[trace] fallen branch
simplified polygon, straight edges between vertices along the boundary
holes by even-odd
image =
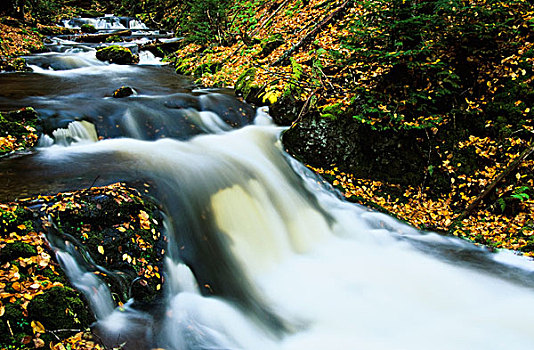
[[[482,200],[490,194],[494,189],[499,182],[506,177],[522,163],[528,156],[534,152],[534,144],[522,152],[518,158],[517,158],[500,173],[477,197],[466,209],[461,215],[456,218],[455,222],[460,222],[465,219],[469,217]]]
[[[286,4],[289,0],[285,0],[282,4],[280,4],[276,10],[260,25],[255,29],[253,31],[250,35],[252,37],[253,37],[270,21]]]
[[[286,50],[282,56],[271,65],[274,66],[278,65],[284,62],[287,58],[313,38],[315,37],[324,26],[328,24],[338,15],[339,15],[347,8],[348,4],[352,2],[352,0],[347,0],[329,15],[320,22],[307,34],[296,44],[291,47],[290,49]]]
[[[306,101],[294,122],[292,123],[294,124],[298,122],[299,122],[302,117],[309,109],[310,104],[312,99],[315,95],[318,92],[319,88],[316,88],[311,94]]]

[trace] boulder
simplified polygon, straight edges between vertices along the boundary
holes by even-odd
[[[133,54],[130,49],[117,45],[112,45],[98,49],[96,54],[96,58],[102,61],[109,61],[110,63],[121,64],[132,64],[140,62],[138,56]]]
[[[115,98],[122,98],[130,96],[134,94],[135,94],[135,90],[130,87],[126,86],[121,86],[121,87],[114,91],[113,96]]]

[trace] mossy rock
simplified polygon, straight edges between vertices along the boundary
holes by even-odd
[[[32,108],[25,108],[20,110],[8,112],[0,113],[0,137],[9,137],[14,138],[13,142],[0,146],[0,156],[8,154],[16,150],[26,151],[35,146],[41,127],[41,121],[38,117],[36,111]]]
[[[116,35],[112,36],[111,36],[107,38],[106,38],[105,42],[107,43],[111,43],[120,42],[124,40],[120,37],[121,36]]]
[[[37,251],[35,247],[29,244],[21,242],[14,242],[12,243],[8,243],[2,248],[0,248],[0,262],[3,264],[10,261],[15,260],[20,257],[27,258],[37,254]]]
[[[48,237],[61,246],[66,240],[74,244],[89,263],[86,267],[89,271],[102,272],[100,275],[108,285],[117,302],[125,302],[132,297],[143,304],[154,302],[162,291],[163,279],[162,275],[164,254],[166,249],[166,237],[162,234],[163,226],[163,217],[155,202],[146,197],[141,197],[135,190],[131,189],[117,196],[110,191],[94,189],[77,193],[73,199],[56,198],[45,205],[53,209],[43,211],[51,215],[56,227],[48,228]],[[76,204],[61,210],[53,210],[54,206],[61,201]],[[50,234],[59,237],[59,241],[54,241]],[[145,281],[137,285],[133,282],[140,279]],[[136,291],[137,287],[142,288],[142,292]]]
[[[264,104],[262,100],[259,96],[262,89],[258,85],[254,84],[254,79],[256,74],[257,68],[250,68],[240,75],[240,76],[236,82],[234,87],[236,95],[242,96],[244,100],[251,104],[259,106]]]
[[[281,35],[278,34],[269,38],[262,42],[261,47],[262,48],[260,54],[259,53],[259,58],[264,58],[270,55],[272,52],[285,43],[286,42],[282,39]]]
[[[8,58],[4,60],[0,61],[0,70],[3,70],[7,72],[28,72],[33,70],[29,67],[28,67],[25,59],[21,57],[16,57],[18,58]]]
[[[84,24],[80,27],[81,32],[86,33],[93,34],[99,31],[91,24],[86,24],[88,23]]]
[[[139,57],[133,54],[130,49],[117,45],[113,45],[98,49],[96,53],[96,58],[102,61],[109,61],[110,63],[121,64],[134,64],[139,62]]]
[[[37,296],[31,300],[27,307],[28,313],[28,319],[40,322],[46,330],[51,331],[71,329],[76,330],[83,330],[90,326],[95,320],[94,315],[90,312],[86,302],[80,292],[68,287],[53,287],[45,293]]]

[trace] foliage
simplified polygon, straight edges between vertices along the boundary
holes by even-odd
[[[523,66],[528,65],[525,53],[504,65],[509,72],[496,73],[496,67],[503,66],[502,61],[517,53],[521,42],[533,25],[522,17],[530,4],[522,0],[504,2],[497,0],[482,1],[446,0],[433,1],[377,0],[359,2],[363,15],[354,18],[348,25],[349,33],[344,40],[344,47],[352,52],[350,59],[338,58],[341,64],[349,63],[353,74],[360,77],[352,84],[357,94],[354,98],[354,118],[381,128],[423,128],[434,127],[454,118],[480,118],[481,114],[506,112],[512,106],[496,94],[505,92],[507,101],[522,99],[526,93],[532,95],[532,90],[510,96],[510,89],[521,81],[528,81],[532,76],[532,70],[526,70]],[[507,104],[506,108],[499,108],[495,112],[495,104]],[[495,95],[494,104],[488,105],[491,95]]]

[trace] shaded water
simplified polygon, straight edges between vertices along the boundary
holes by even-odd
[[[129,306],[115,310],[107,291],[74,259],[67,245],[58,257],[74,284],[81,290],[89,290],[92,307],[99,320],[96,329],[112,346],[124,343],[128,349],[162,348],[179,350],[230,349],[384,349],[534,349],[534,267],[530,261],[507,253],[493,254],[454,238],[419,232],[387,216],[345,202],[304,167],[284,153],[278,138],[283,129],[270,124],[266,115],[236,101],[227,91],[198,91],[169,68],[161,65],[120,66],[96,62],[91,48],[66,52],[65,43],[56,45],[58,53],[38,56],[33,62],[41,67],[33,73],[0,74],[0,109],[33,105],[46,120],[42,147],[33,154],[0,161],[0,193],[3,199],[39,192],[76,188],[117,180],[151,180],[159,191],[154,194],[165,207],[167,234],[170,240],[166,263],[166,290],[164,303],[148,313]],[[111,99],[112,90],[122,85],[130,85],[138,94],[124,99]],[[55,61],[79,62],[80,54],[85,66],[68,67]],[[96,140],[94,132],[106,140]]]

